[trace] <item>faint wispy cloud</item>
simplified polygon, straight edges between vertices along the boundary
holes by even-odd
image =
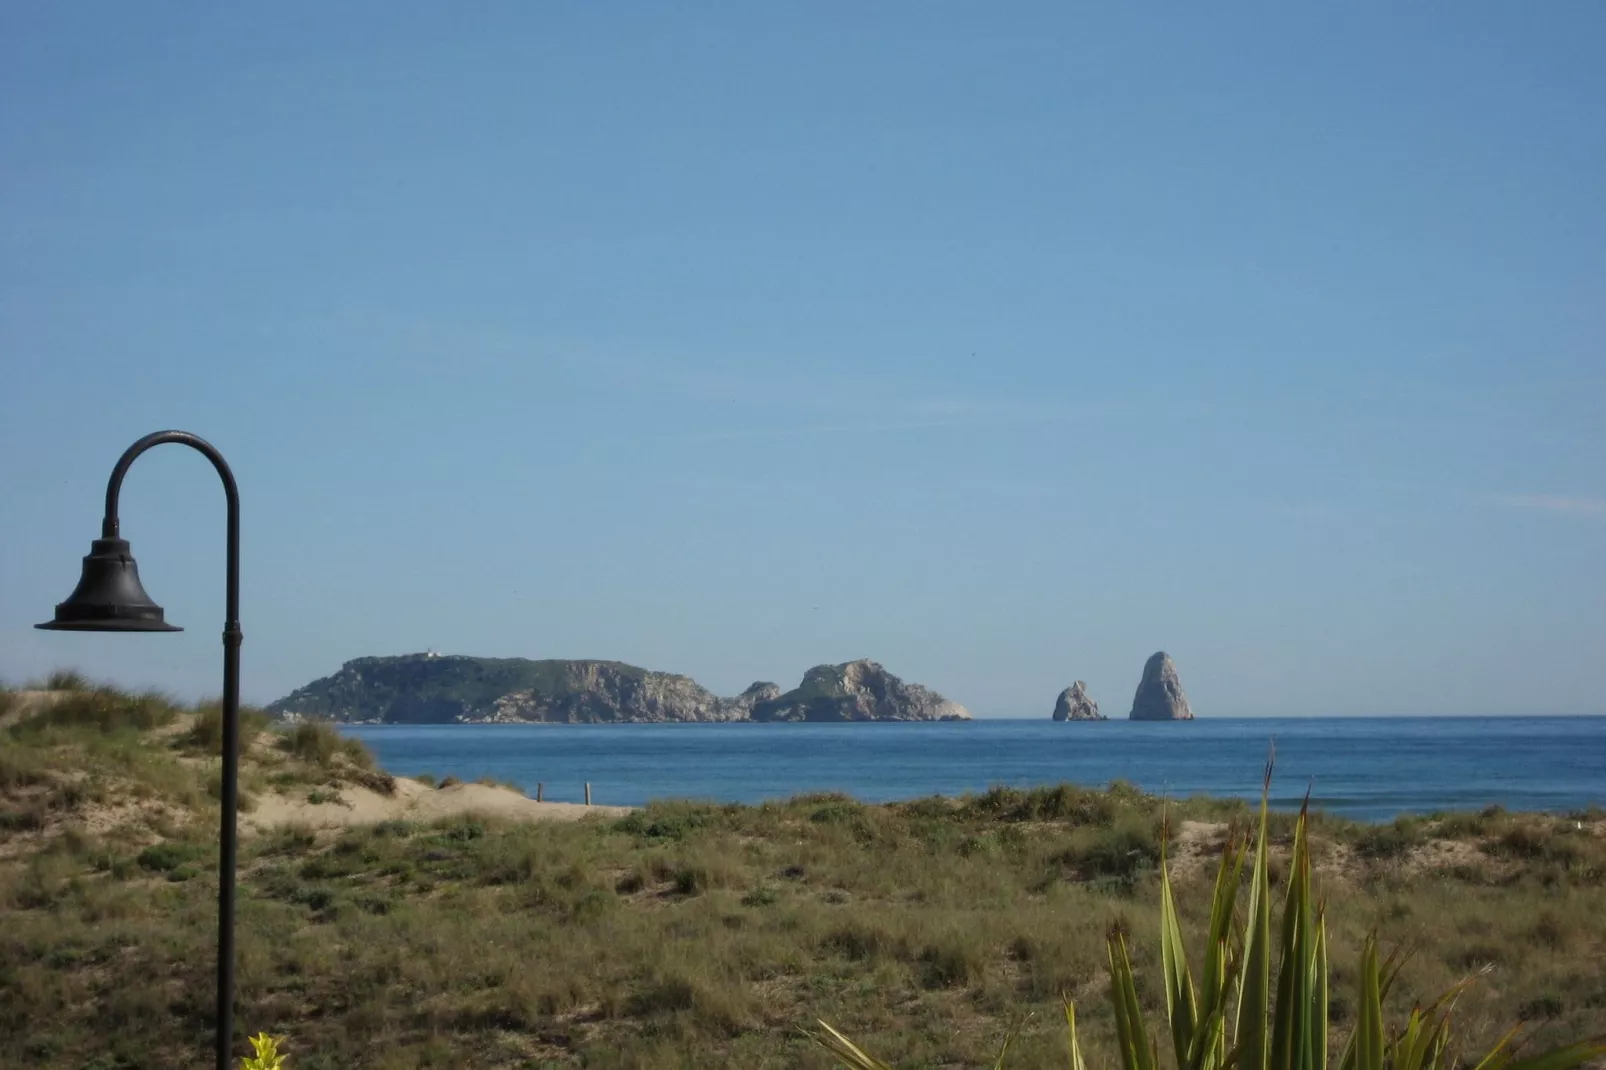
[[[859,433],[888,433],[960,426],[972,421],[956,419],[916,420],[912,419],[838,423],[831,424],[781,425],[770,427],[740,428],[713,428],[702,430],[679,431],[647,436],[660,441],[711,441],[720,440],[788,438],[821,435],[841,435]]]
[[[889,390],[871,393],[843,391],[838,401],[789,401],[782,392],[782,400],[764,405],[715,405],[697,418],[711,426],[666,429],[646,437],[662,441],[685,441],[800,438],[818,436],[868,435],[966,429],[1002,429],[1061,423],[1075,419],[1086,420],[1115,411],[1113,406],[1084,403],[1074,405],[1003,398],[964,398],[903,395]],[[755,407],[767,412],[769,422],[755,426],[728,423],[730,408],[740,408],[747,420]]]
[[[1494,496],[1491,500],[1493,504],[1507,508],[1581,517],[1606,517],[1606,498],[1587,495],[1518,494]]]
[[[384,335],[398,359],[448,361],[459,371],[473,370],[509,387],[522,381],[550,389],[554,373],[568,386],[587,383],[654,406],[651,418],[634,420],[629,439],[663,442],[784,439],[1017,428],[1145,416],[1162,406],[1174,411],[1196,413],[1213,405],[1194,397],[1161,399],[1151,396],[1068,400],[1047,392],[975,393],[972,384],[944,382],[939,374],[868,374],[837,359],[823,364],[808,353],[788,359],[772,353],[758,359],[726,353],[711,357],[692,351],[634,352],[608,344],[542,336],[518,329],[426,319],[398,321],[359,309],[346,311],[341,325],[369,336]]]

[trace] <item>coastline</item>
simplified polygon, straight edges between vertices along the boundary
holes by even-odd
[[[1309,788],[1317,804],[1338,816],[1386,822],[1403,813],[1476,810],[1495,803],[1514,811],[1562,812],[1606,804],[1606,775],[1588,756],[1606,751],[1606,718],[1196,719],[1185,732],[1152,722],[1109,721],[1089,732],[1047,720],[984,719],[958,727],[937,722],[874,730],[859,724],[697,725],[541,725],[528,732],[519,725],[342,726],[351,737],[364,740],[390,769],[470,780],[486,776],[531,790],[544,781],[549,799],[565,785],[574,798],[582,781],[591,781],[606,802],[641,806],[653,799],[687,798],[751,804],[819,791],[841,792],[868,803],[981,793],[996,785],[1024,788],[1069,782],[1094,787],[1125,779],[1156,795],[1249,797],[1273,743],[1281,771],[1274,806],[1296,809]]]

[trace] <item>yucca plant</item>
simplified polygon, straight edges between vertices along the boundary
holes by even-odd
[[[1290,869],[1274,946],[1267,841],[1271,766],[1268,762],[1252,856],[1246,843],[1233,838],[1223,849],[1214,889],[1199,985],[1194,982],[1162,847],[1161,874],[1161,953],[1171,1056],[1176,1070],[1325,1070],[1330,1064],[1328,961],[1324,903],[1315,897],[1312,883],[1307,799],[1296,824]],[[1415,1007],[1401,1027],[1386,1029],[1382,1006],[1405,961],[1398,953],[1381,959],[1375,935],[1367,937],[1360,954],[1359,1017],[1337,1061],[1338,1070],[1437,1070],[1464,1065],[1451,1050],[1453,1009],[1457,996],[1478,977],[1467,978],[1426,1007]],[[1145,1023],[1123,928],[1114,926],[1107,937],[1111,1000],[1121,1070],[1161,1070],[1161,1042]],[[1571,1070],[1606,1054],[1606,1037],[1587,1040],[1518,1059],[1515,1028],[1473,1067],[1477,1070]],[[823,1021],[815,1040],[849,1070],[892,1070]],[[1065,1000],[1070,1070],[1087,1070],[1077,1035],[1075,1005]],[[1252,866],[1246,908],[1240,921],[1236,909],[1246,860]],[[1009,1035],[993,1067],[1003,1069],[1014,1034]]]

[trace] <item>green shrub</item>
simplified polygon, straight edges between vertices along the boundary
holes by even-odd
[[[1516,824],[1495,840],[1491,847],[1495,852],[1519,859],[1552,861],[1567,864],[1579,860],[1583,855],[1583,848],[1570,837],[1551,827],[1534,822]]]
[[[304,906],[317,913],[327,913],[333,910],[336,904],[336,897],[333,890],[320,884],[311,886],[299,886],[292,889],[287,897],[289,902]]]
[[[1087,877],[1095,879],[1102,877],[1130,881],[1140,873],[1154,868],[1162,858],[1161,829],[1158,820],[1129,817],[1118,819],[1112,824],[1079,830],[1072,850],[1073,856]]]
[[[646,839],[684,841],[693,834],[711,826],[714,822],[714,808],[696,804],[654,802],[644,809],[631,812],[613,824],[614,830]]]
[[[439,826],[439,835],[444,840],[462,843],[481,839],[487,835],[487,828],[482,822],[469,818],[453,818]]]
[[[881,957],[902,958],[910,956],[907,941],[879,923],[862,920],[849,920],[826,932],[821,941],[821,948],[851,961],[873,960]]]
[[[628,1000],[627,1009],[633,1015],[644,1017],[691,1010],[695,1005],[698,994],[696,985],[683,975],[672,974],[664,977],[656,978],[633,993]]]
[[[926,988],[951,988],[966,985],[981,975],[985,966],[986,950],[975,940],[961,933],[953,933],[929,944],[920,953],[919,960],[923,967],[921,981]]]
[[[1564,919],[1549,907],[1540,911],[1530,931],[1531,938],[1537,943],[1554,952],[1562,952],[1568,950],[1572,937],[1571,927]]]
[[[779,897],[775,890],[767,886],[760,886],[749,891],[743,895],[740,901],[742,905],[750,907],[763,907],[773,905],[778,901]]]
[[[299,855],[313,848],[317,842],[316,833],[308,826],[291,824],[283,827],[272,833],[260,849],[260,853],[267,856],[278,855]]]
[[[1525,1021],[1551,1019],[1559,1017],[1566,1009],[1564,1001],[1558,996],[1552,993],[1546,993],[1526,1001],[1519,1010],[1520,1018]]]
[[[1029,789],[1020,789],[996,786],[979,796],[967,796],[959,802],[959,811],[967,817],[1000,819],[1013,822],[1061,821],[1074,825],[1105,825],[1123,816],[1153,816],[1159,813],[1160,800],[1125,781],[1115,780],[1104,791],[1066,783]],[[924,807],[936,816],[942,816],[942,811],[928,801]]]
[[[334,764],[338,756],[343,758],[357,769],[372,770],[376,762],[372,753],[360,740],[344,736],[329,722],[307,720],[299,722],[286,733],[280,744],[281,748],[296,757],[326,768]]]
[[[151,871],[167,873],[174,871],[198,858],[203,851],[194,845],[167,841],[149,846],[140,852],[136,859],[138,866]]]
[[[1497,833],[1509,825],[1511,816],[1502,805],[1494,804],[1475,812],[1461,812],[1432,815],[1429,819],[1434,835],[1439,838],[1453,840],[1485,837]]]
[[[38,830],[44,827],[48,818],[48,810],[37,802],[32,802],[15,808],[0,809],[0,831],[15,831],[22,832]]]
[[[672,885],[677,895],[690,896],[701,894],[709,888],[711,883],[709,871],[701,867],[690,865],[677,868],[672,877]]]
[[[888,807],[907,816],[931,820],[940,820],[951,818],[956,808],[951,800],[943,796],[930,796],[899,803],[889,803]]]
[[[848,825],[862,823],[866,815],[866,809],[863,803],[844,797],[839,799],[832,799],[811,808],[808,817],[810,821],[816,824],[829,824]]]
[[[1355,844],[1357,852],[1369,858],[1391,859],[1402,856],[1423,841],[1421,820],[1402,816],[1390,824],[1371,826],[1359,836]]]

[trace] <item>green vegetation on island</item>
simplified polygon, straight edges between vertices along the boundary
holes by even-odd
[[[449,793],[385,775],[363,748],[316,722],[277,728],[248,712],[243,777],[249,834],[242,838],[238,926],[240,1055],[246,1033],[277,1036],[289,1069],[829,1067],[833,1058],[805,1033],[821,1018],[899,1067],[989,1067],[1011,1034],[1010,1067],[1067,1066],[1062,996],[1077,1001],[1079,1042],[1089,1066],[1117,1066],[1118,1033],[1102,1004],[1111,983],[1107,933],[1121,925],[1135,978],[1132,995],[1170,1065],[1160,920],[1162,851],[1189,960],[1201,963],[1222,845],[1253,829],[1253,812],[1240,801],[1163,801],[1119,783],[1097,791],[1068,785],[871,806],[829,795],[751,807],[678,802],[564,823],[460,814],[434,820],[255,825],[289,800],[339,813],[376,797]],[[202,1065],[209,1049],[216,883],[217,711],[95,688],[82,681],[66,696],[0,694],[0,1066],[122,1068]],[[1473,974],[1456,1005],[1457,1039],[1467,1054],[1492,1048],[1512,1023],[1525,1022],[1537,1047],[1606,1032],[1606,813],[1514,814],[1495,809],[1367,825],[1311,814],[1310,863],[1323,893],[1332,978],[1326,1006],[1335,1056],[1368,1015],[1359,998],[1359,952],[1375,932],[1381,947],[1409,950],[1383,1004],[1391,1024]],[[1294,873],[1295,814],[1269,815],[1266,881],[1280,904]]]

